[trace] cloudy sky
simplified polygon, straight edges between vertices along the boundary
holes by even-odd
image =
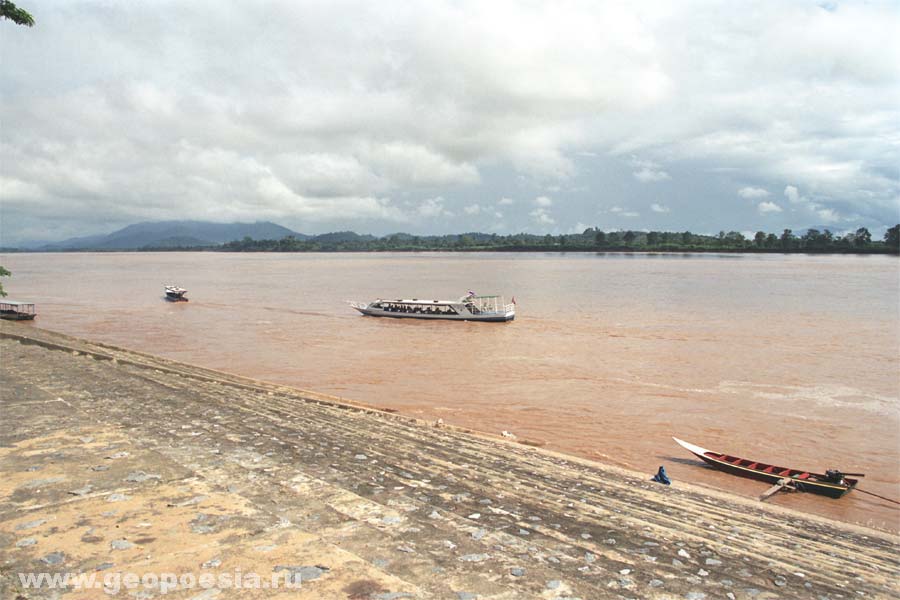
[[[141,2],[20,0],[37,21],[34,29],[0,21],[0,209],[2,245],[106,232],[142,220],[274,221],[306,233],[332,231],[442,233],[467,231],[565,233],[591,226],[614,229],[774,231],[824,225],[838,232],[863,226],[878,232],[900,220],[900,7],[897,2],[715,1],[586,2],[428,1]]]

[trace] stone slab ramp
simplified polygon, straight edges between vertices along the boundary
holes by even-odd
[[[23,588],[16,574],[27,571],[102,573],[113,571],[197,573],[298,573],[301,590],[182,590],[165,597],[229,597],[404,598],[887,598],[900,596],[896,537],[677,482],[672,488],[650,483],[647,476],[453,428],[442,427],[329,397],[247,379],[5,322],[0,331],[0,415],[0,597],[53,597],[53,590]],[[106,597],[102,590],[70,590],[74,597]],[[162,594],[158,587],[139,590],[147,597]]]

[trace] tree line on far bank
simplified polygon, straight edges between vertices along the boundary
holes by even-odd
[[[538,235],[521,233],[510,235],[475,233],[423,236],[400,233],[380,237],[362,236],[352,232],[341,232],[301,239],[290,236],[275,240],[256,240],[249,237],[224,244],[217,248],[222,251],[310,252],[345,251],[611,251],[794,253],[900,253],[900,224],[887,230],[883,240],[873,240],[868,228],[860,228],[851,233],[836,235],[828,230],[809,229],[800,236],[787,229],[778,234],[759,231],[749,238],[740,232],[720,232],[716,235],[695,234],[691,232],[633,231],[603,231],[596,228],[589,228],[578,234],[556,235]]]

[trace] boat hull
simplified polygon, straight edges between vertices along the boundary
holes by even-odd
[[[355,309],[364,315],[368,316],[401,319],[440,320],[465,321],[494,322],[508,322],[514,320],[515,316],[514,312],[479,315],[470,315],[459,314],[451,315],[441,314],[411,313],[395,312],[378,309],[363,308],[358,306],[354,306]]]
[[[21,313],[9,312],[3,311],[5,312],[0,313],[0,318],[7,320],[13,320],[17,321],[24,320],[34,320],[36,314],[25,314]]]
[[[767,482],[774,485],[786,478],[790,480],[793,487],[799,491],[812,493],[836,499],[841,497],[853,489],[857,485],[857,480],[851,479],[845,479],[846,485],[820,480],[825,479],[824,475],[779,467],[724,455],[701,448],[675,438],[676,442],[709,465],[719,470],[735,475]],[[755,464],[764,468],[749,468]],[[807,478],[799,478],[805,474]],[[765,469],[771,469],[770,473]]]

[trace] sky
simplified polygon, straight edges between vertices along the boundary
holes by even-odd
[[[350,229],[362,233],[573,233],[587,228],[711,232],[825,228],[839,233],[866,226],[878,236],[900,218],[900,2],[714,1],[390,1],[268,2],[20,0],[36,21],[33,29],[0,20],[0,246],[108,232],[138,221],[188,219],[224,222],[270,220],[307,234]]]

